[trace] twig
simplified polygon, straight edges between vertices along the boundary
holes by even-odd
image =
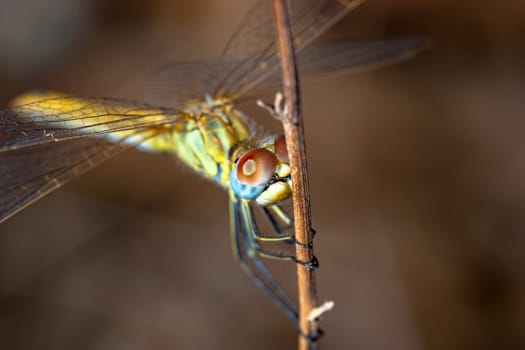
[[[309,322],[318,322],[318,321],[323,314],[333,309],[334,305],[335,305],[333,301],[325,301],[324,303],[317,307],[311,310],[311,311],[307,318]]]
[[[273,5],[277,31],[282,68],[282,78],[285,101],[285,115],[281,118],[290,160],[292,184],[295,236],[298,243],[296,247],[296,256],[298,261],[307,262],[315,262],[313,251],[313,230],[311,226],[311,215],[303,125],[302,121],[298,78],[294,54],[290,17],[287,0],[273,0]],[[317,297],[313,269],[306,264],[297,264],[299,303],[299,325],[302,333],[299,337],[299,350],[308,350],[316,345],[306,337],[315,337],[319,334],[318,323],[318,318],[307,318],[317,306]]]

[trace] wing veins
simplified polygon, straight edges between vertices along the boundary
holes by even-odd
[[[0,194],[0,223],[36,201],[52,191],[60,187],[75,177],[80,175],[90,170],[99,165],[106,160],[126,150],[132,148],[145,141],[162,133],[157,131],[151,130],[150,134],[145,136],[138,142],[124,143],[134,135],[126,136],[118,142],[114,143],[104,140],[92,140],[93,142],[100,141],[90,146],[95,151],[88,156],[72,162],[61,165],[54,169],[50,169],[48,173],[38,175],[30,178],[29,182],[23,179],[24,183],[18,186],[23,190],[18,192],[14,189],[17,185],[12,180],[9,184],[10,191]],[[52,156],[55,149],[46,150]],[[43,180],[43,184],[39,185]]]

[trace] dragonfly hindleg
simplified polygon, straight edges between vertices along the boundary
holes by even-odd
[[[259,259],[253,248],[252,242],[250,240],[250,235],[247,231],[247,224],[243,218],[238,200],[232,199],[230,202],[230,220],[232,220],[232,245],[234,253],[238,260],[241,266],[257,285],[273,300],[276,305],[284,311],[286,315],[292,319],[296,328],[298,329],[298,314],[297,309],[283,290],[278,284],[266,267]]]

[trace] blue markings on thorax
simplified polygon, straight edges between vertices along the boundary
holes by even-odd
[[[222,165],[223,164],[217,163],[217,174],[212,178],[216,181],[220,183],[221,181],[221,177],[223,172]]]

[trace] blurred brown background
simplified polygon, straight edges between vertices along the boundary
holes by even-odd
[[[317,276],[320,299],[336,300],[336,309],[325,317],[324,349],[441,349],[525,349],[525,137],[525,64],[525,6],[523,2],[379,0],[367,2],[327,33],[325,37],[377,38],[425,34],[434,39],[433,49],[406,63],[379,71],[324,80],[303,88],[316,244],[321,266]],[[230,254],[226,196],[221,189],[191,174],[171,159],[129,151],[57,191],[0,226],[0,347],[7,349],[294,349],[295,332],[289,322],[240,270]],[[214,58],[252,1],[220,0],[173,1],[165,0],[2,0],[0,7],[0,102],[3,107],[17,93],[36,88],[52,89],[80,95],[142,99],[144,77],[148,70],[165,62]],[[292,294],[295,290],[294,266],[270,264]],[[275,130],[280,126],[250,104],[246,110]]]

